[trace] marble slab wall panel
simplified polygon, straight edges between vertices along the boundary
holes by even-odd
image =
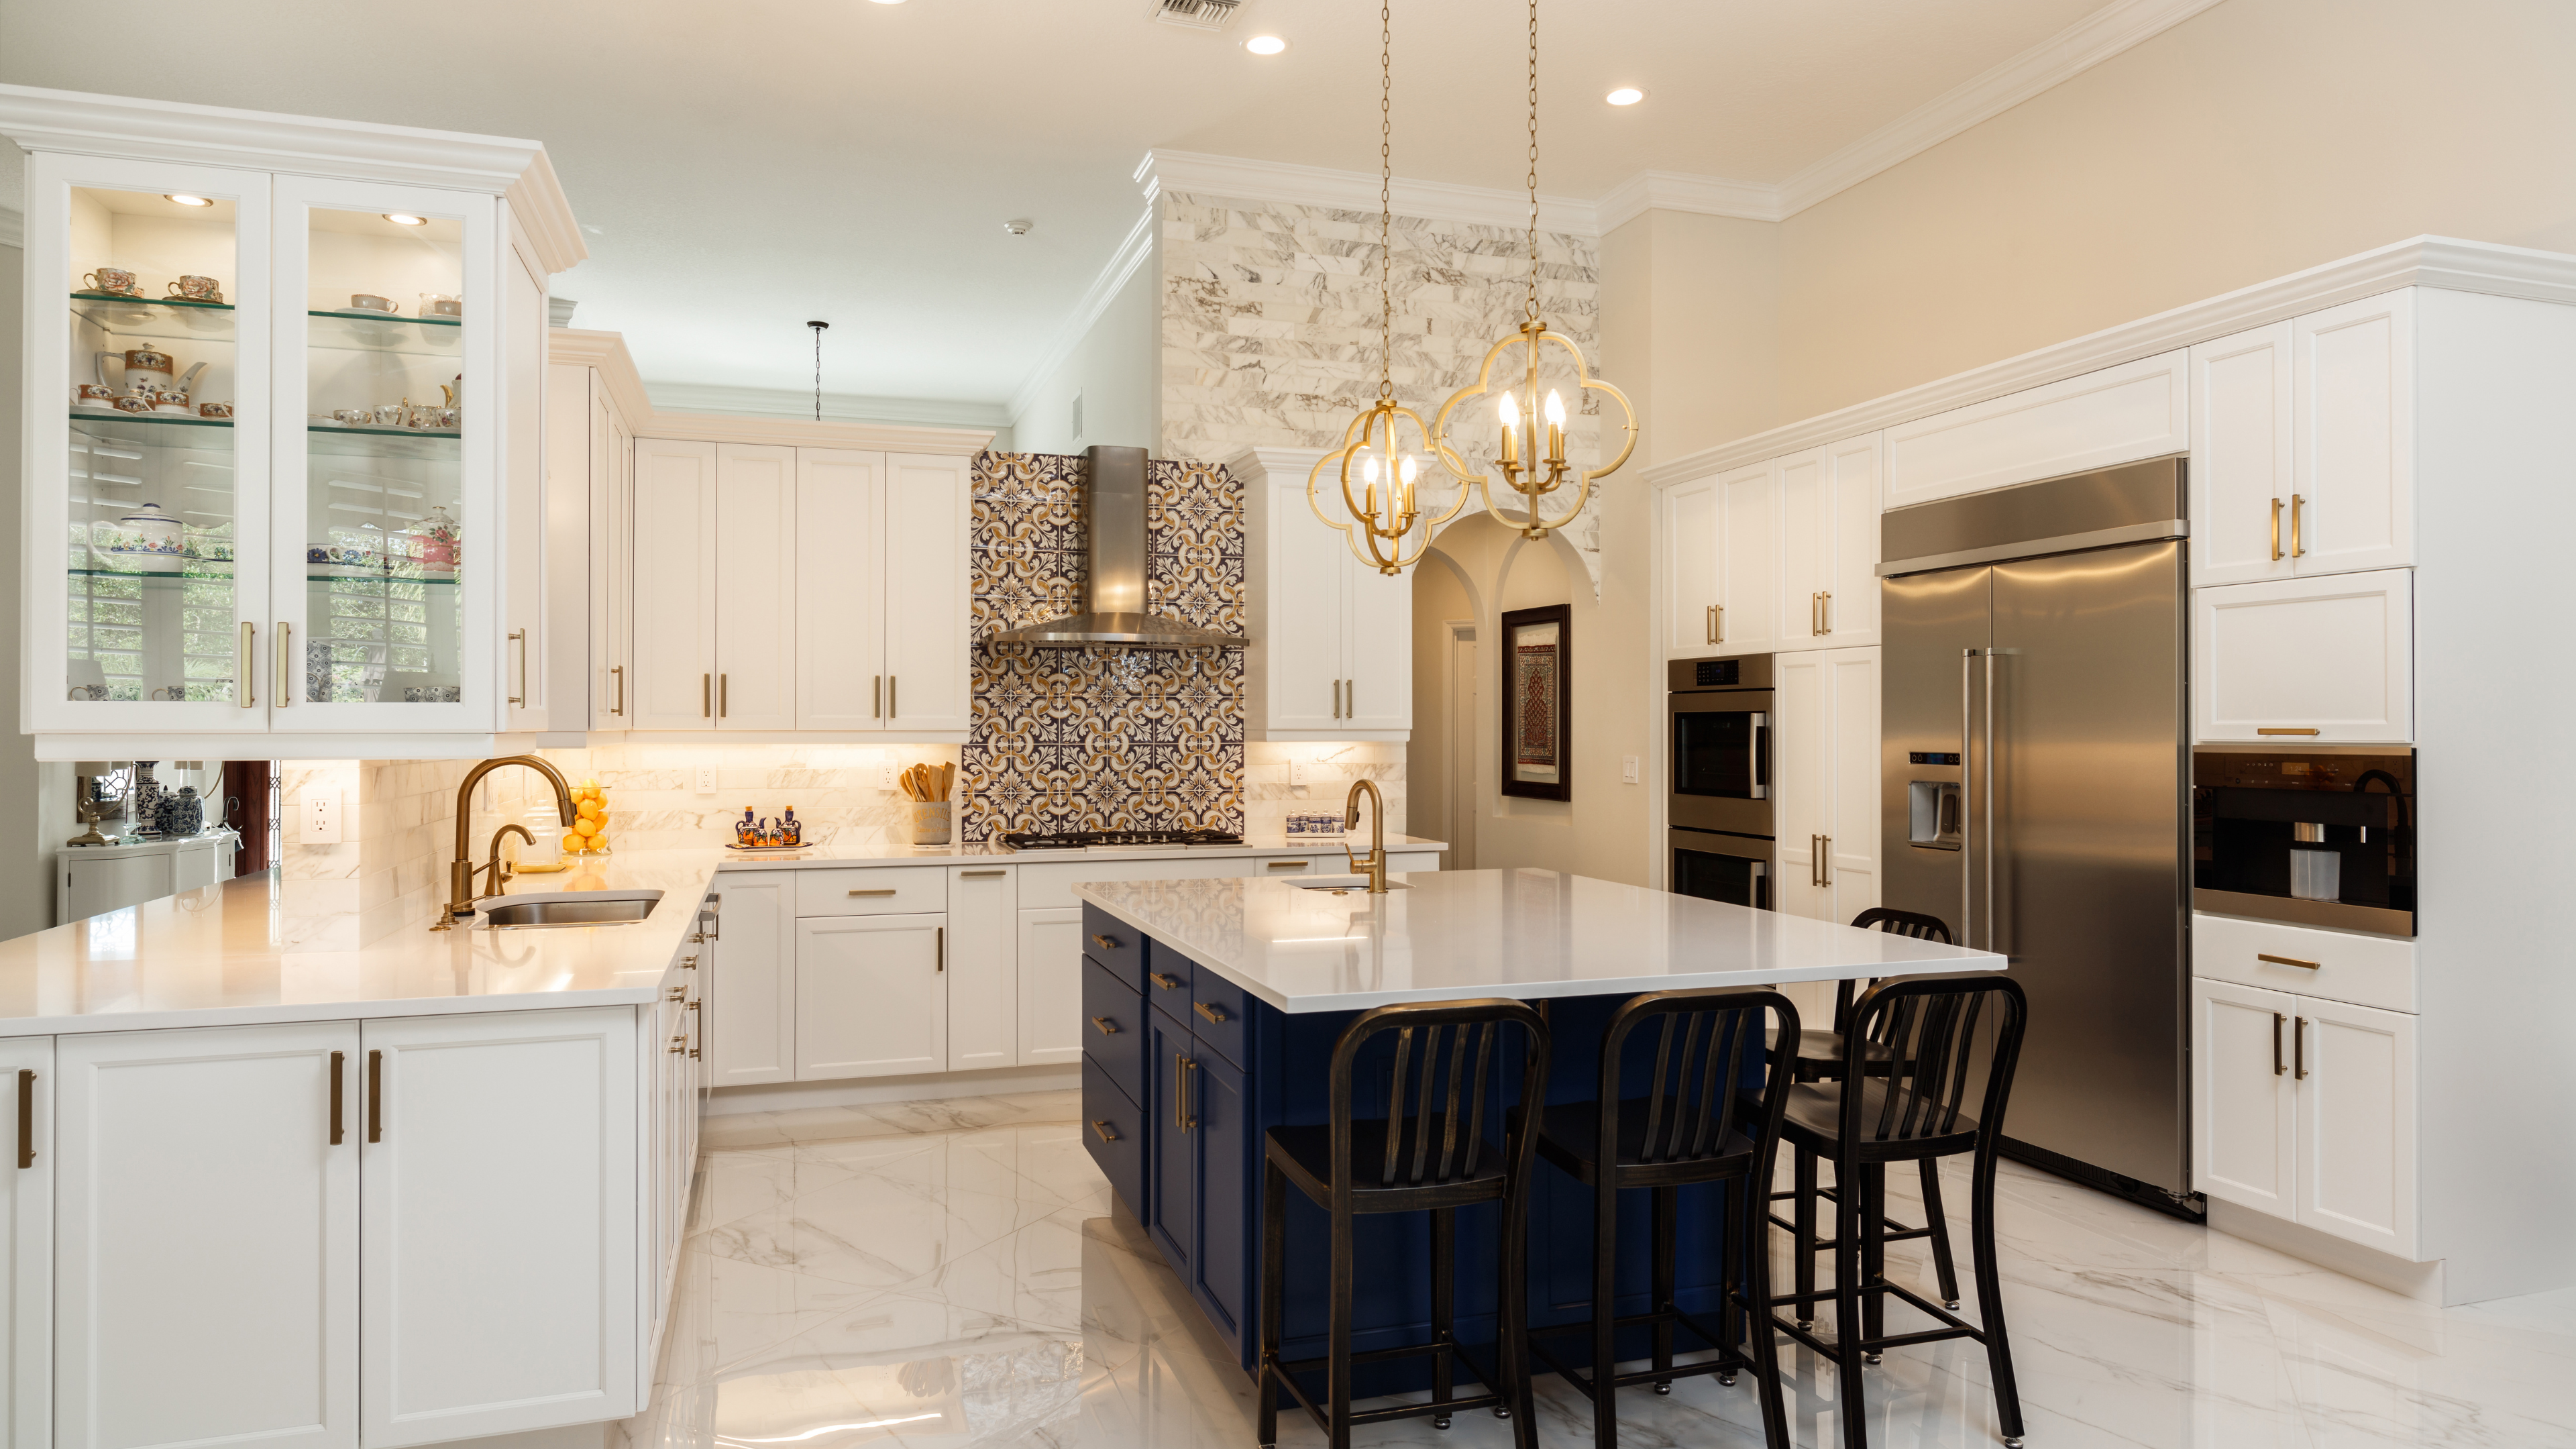
[[[1375,781],[1385,804],[1388,832],[1408,831],[1405,775],[1406,745],[1398,743],[1354,742],[1303,743],[1253,742],[1247,748],[1245,811],[1247,831],[1260,838],[1284,832],[1289,813],[1337,813],[1344,807],[1353,781],[1364,778]],[[1364,850],[1370,827],[1365,796],[1360,822],[1352,838]],[[1291,784],[1291,763],[1305,761],[1308,784]]]
[[[973,504],[973,707],[961,769],[963,838],[982,841],[1004,832],[1109,829],[1243,828],[1244,656],[1240,649],[1179,652],[1106,648],[1030,649],[990,644],[994,633],[1080,611],[1087,577],[1086,458],[1062,455],[985,453],[976,462]],[[1244,619],[1245,539],[1239,484],[1222,468],[1154,459],[1148,466],[1148,610],[1204,627],[1241,633]]]
[[[1430,421],[1452,393],[1474,381],[1488,346],[1515,331],[1524,316],[1529,274],[1528,233],[1516,229],[1415,217],[1394,217],[1389,245],[1381,248],[1377,214],[1329,207],[1169,193],[1162,198],[1162,451],[1179,457],[1223,458],[1248,445],[1335,449],[1351,416],[1374,400],[1384,355],[1398,398]],[[1598,243],[1570,233],[1538,235],[1540,303],[1546,320],[1598,363]],[[1617,410],[1605,429],[1599,396],[1586,393],[1568,428],[1569,457],[1597,460],[1604,437],[1617,442]],[[1584,558],[1597,592],[1601,579],[1597,501],[1563,531]],[[1389,252],[1393,323],[1386,345],[1380,343],[1380,263]],[[1424,487],[1426,512],[1447,498]]]

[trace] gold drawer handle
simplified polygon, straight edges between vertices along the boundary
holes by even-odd
[[[1089,1018],[1102,1035],[1114,1035],[1119,1033],[1120,1029],[1112,1019],[1105,1016],[1096,1016]]]
[[[1207,1003],[1194,1003],[1194,1011],[1205,1019],[1212,1023],[1221,1024],[1229,1019],[1228,1014],[1220,1007]]]
[[[1090,1124],[1092,1128],[1104,1143],[1119,1140],[1119,1135],[1112,1130],[1105,1119],[1093,1119]]]
[[[898,893],[896,889],[854,889],[847,891],[847,896],[851,898],[872,897],[891,897]]]
[[[1266,868],[1274,870],[1289,869],[1305,869],[1312,863],[1307,860],[1274,860],[1267,862]]]
[[[2257,959],[2261,962],[2310,970],[2322,970],[2320,962],[2269,954],[2258,953]]]
[[[1093,934],[1090,938],[1094,943],[1104,950],[1119,950],[1119,942],[1113,937],[1106,934]]]
[[[1006,876],[1008,872],[1002,869],[992,869],[988,870],[965,870],[960,872],[960,878],[996,878]]]
[[[2258,727],[2255,732],[2260,736],[2289,736],[2312,737],[2319,735],[2322,731],[2313,727]]]
[[[1149,979],[1162,989],[1180,989],[1185,983],[1176,977],[1163,973],[1155,972],[1149,974]]]

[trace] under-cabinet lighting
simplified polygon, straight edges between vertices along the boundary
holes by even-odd
[[[427,225],[427,218],[415,215],[398,213],[382,213],[383,219],[398,225],[415,227]]]
[[[1645,91],[1634,87],[1620,87],[1609,92],[1605,98],[1608,104],[1621,107],[1630,106],[1640,103],[1645,97]]]
[[[196,208],[212,207],[214,203],[210,198],[186,194],[165,194],[165,199],[181,206]]]

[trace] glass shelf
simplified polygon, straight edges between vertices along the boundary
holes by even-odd
[[[308,312],[309,344],[315,348],[453,356],[461,351],[462,323],[460,319],[403,317],[384,313],[316,310]]]
[[[460,432],[345,426],[313,426],[308,428],[307,455],[316,457],[409,458],[454,462],[459,456]]]
[[[231,572],[215,573],[163,573],[109,569],[72,567],[65,571],[68,577],[112,579],[137,581],[148,587],[173,588],[188,585],[213,584],[230,584],[236,576]]]
[[[174,414],[131,414],[108,409],[72,408],[69,415],[73,422],[109,430],[107,436],[118,436],[121,432],[125,441],[149,441],[149,435],[140,430],[171,427],[233,429],[233,419],[210,419]]]
[[[71,311],[83,320],[122,337],[140,337],[199,342],[235,340],[236,329],[234,304],[178,299],[153,299],[92,292],[70,293]]]

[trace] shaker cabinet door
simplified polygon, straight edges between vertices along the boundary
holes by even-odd
[[[1157,1247],[1188,1283],[1197,1246],[1198,1135],[1188,1107],[1198,1066],[1190,1033],[1156,1009],[1144,1012],[1151,1038],[1145,1109],[1150,1126],[1146,1224]]]
[[[885,728],[902,731],[964,731],[970,727],[971,586],[968,570],[971,518],[970,460],[962,457],[889,454],[886,459],[883,565],[887,701]]]
[[[2286,545],[2298,574],[2335,573],[2409,566],[2414,560],[2414,292],[2408,288],[2293,320],[2294,491],[2300,498],[2294,539]]]
[[[1782,634],[1777,595],[1781,464],[1773,463],[1737,471],[1719,480],[1721,515],[1720,519],[1717,639],[1720,653],[1737,653],[1771,646]]]
[[[936,915],[880,915],[799,919],[796,923],[795,962],[797,1081],[918,1074],[946,1070],[948,1003],[944,969],[945,917]]]
[[[2289,577],[2294,571],[2288,529],[2293,498],[2292,326],[2284,322],[2194,346],[2190,351],[2192,449],[2189,470],[2193,584],[2216,585]]]
[[[2193,590],[2194,729],[2198,741],[2248,740],[2391,743],[2410,741],[2412,733],[2412,570],[2396,569]]]
[[[0,1136],[12,1154],[0,1167],[0,1271],[7,1274],[0,1296],[6,1342],[0,1349],[0,1439],[7,1449],[50,1449],[52,1435],[51,1403],[55,1160],[55,1041],[48,1037],[21,1037],[0,1041],[0,1099],[15,1111],[0,1120]]]
[[[1018,913],[1018,1046],[1017,1065],[1072,1064],[1083,1054],[1083,1032],[1090,1029],[1081,1009],[1084,973],[1081,906],[1023,909]],[[1131,1030],[1142,1026],[1142,1022],[1128,1024]]]
[[[778,732],[794,728],[799,607],[798,585],[797,450],[791,447],[721,444],[717,455],[715,729]]]
[[[2201,978],[2193,979],[2193,1187],[2206,1195],[2287,1220],[2294,1215],[2294,1079],[2288,1074],[2291,1024],[2296,1016],[2296,999],[2286,994]]]
[[[1018,951],[1020,933],[1011,871],[997,867],[960,867],[949,870],[945,984],[947,1011],[946,1069],[953,1071],[1008,1067],[1018,1060],[1023,1031],[1018,1019],[1026,995],[1022,988],[1026,972]]]
[[[2300,996],[2294,1008],[2304,1032],[2292,1056],[2307,1075],[2297,1082],[2298,1120],[2297,1220],[2306,1225],[2411,1261],[2417,1257],[2418,1138],[2415,1016]]]
[[[1263,576],[1268,604],[1265,627],[1255,640],[1264,676],[1260,682],[1266,718],[1256,723],[1271,730],[1327,731],[1342,727],[1342,693],[1345,566],[1351,561],[1345,535],[1316,521],[1305,497],[1305,478],[1273,475],[1268,480]],[[1328,476],[1321,494],[1328,509],[1336,506],[1337,484]]]
[[[1773,908],[1784,913],[1818,919],[1830,918],[1833,903],[1820,858],[1831,812],[1829,651],[1802,651],[1774,656],[1775,706],[1773,792],[1777,838]]]
[[[1661,493],[1663,566],[1668,583],[1669,611],[1664,625],[1667,658],[1699,657],[1713,652],[1717,645],[1719,485],[1715,477],[1673,485]]]
[[[632,729],[702,730],[715,728],[712,689],[716,663],[717,582],[717,461],[714,443],[639,438],[635,445],[634,516]]]
[[[796,727],[805,730],[876,730],[885,728],[886,579],[876,562],[884,553],[884,454],[849,450],[797,448],[795,590],[800,621],[796,639]]]
[[[700,969],[706,980],[700,1034],[704,1042],[702,1061],[709,1086],[720,1087],[795,1081],[797,1012],[792,872],[726,872],[719,878],[720,920],[718,936],[702,944]]]

